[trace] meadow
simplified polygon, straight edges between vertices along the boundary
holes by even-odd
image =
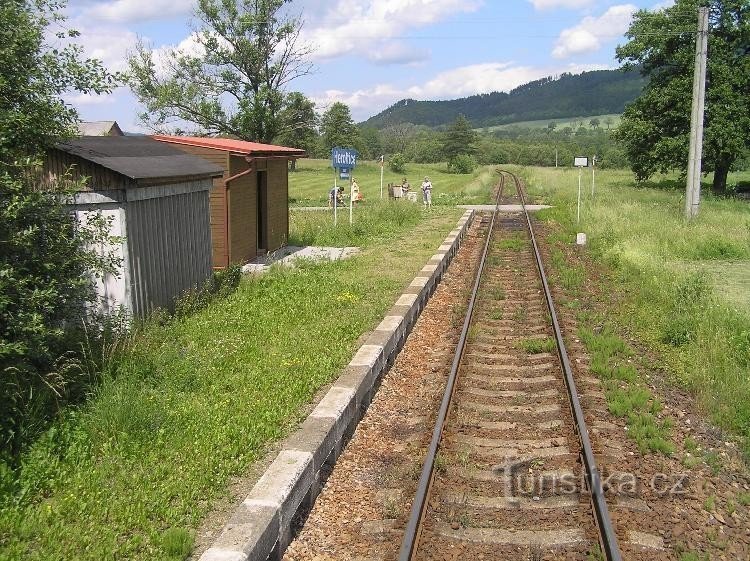
[[[109,351],[99,387],[84,406],[68,409],[38,441],[22,454],[14,468],[0,464],[0,561],[57,559],[94,560],[184,560],[191,552],[197,527],[216,501],[226,497],[230,479],[243,474],[266,451],[269,444],[287,434],[299,422],[302,409],[322,386],[330,382],[350,359],[362,334],[373,328],[456,223],[462,211],[453,207],[436,207],[426,212],[418,205],[374,201],[358,209],[355,224],[333,227],[329,212],[291,211],[292,239],[306,243],[361,246],[363,253],[349,260],[331,263],[302,263],[294,270],[275,268],[265,275],[244,278],[235,292],[210,303],[205,309],[180,318],[157,315]]]
[[[491,166],[478,167],[472,174],[449,174],[446,163],[434,164],[424,164],[406,163],[406,173],[401,174],[390,171],[387,161],[383,171],[383,198],[388,199],[387,184],[400,184],[405,176],[421,201],[419,186],[426,175],[433,184],[433,205],[452,206],[458,204],[482,204],[491,202],[491,188],[497,178]],[[304,159],[297,162],[297,171],[290,173],[289,186],[290,203],[294,206],[326,206],[329,192],[334,183],[334,173],[329,160]],[[366,204],[380,199],[380,163],[371,161],[359,161],[353,175],[360,187]],[[345,185],[345,191],[348,195],[348,180],[337,179],[338,183]]]
[[[605,283],[611,283],[613,297],[608,322],[616,329],[630,334],[662,357],[669,381],[689,390],[709,417],[721,427],[745,439],[745,453],[750,454],[750,320],[750,204],[746,201],[711,196],[709,178],[704,181],[702,202],[698,218],[690,222],[683,218],[684,187],[673,177],[660,177],[639,186],[629,171],[611,170],[596,172],[595,194],[591,195],[591,171],[584,171],[581,222],[576,224],[577,169],[526,168],[521,171],[536,202],[547,202],[555,207],[539,214],[539,218],[558,224],[553,240],[567,244],[574,242],[576,232],[586,232],[589,242],[588,251],[608,272]],[[730,175],[730,183],[748,182],[750,173]]]

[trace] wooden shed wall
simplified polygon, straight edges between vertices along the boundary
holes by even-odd
[[[86,191],[91,191],[93,186],[98,190],[116,190],[123,189],[134,184],[131,180],[102,166],[90,161],[57,149],[51,149],[47,153],[41,168],[40,188],[44,189],[61,182],[72,181],[79,182],[82,178],[87,178],[85,185],[79,190]]]
[[[231,182],[229,188],[230,246],[230,262],[243,264],[257,257],[257,203],[256,174],[252,172]],[[230,175],[235,175],[247,170],[249,165],[242,157],[232,156],[230,160]]]
[[[267,237],[269,244],[268,251],[274,251],[286,244],[289,236],[288,180],[288,159],[277,159],[268,161],[268,222],[268,232]]]

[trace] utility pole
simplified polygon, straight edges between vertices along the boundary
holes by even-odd
[[[558,165],[558,150],[556,147],[555,152],[555,166],[557,169]]]
[[[697,216],[700,202],[700,189],[703,135],[703,126],[705,103],[705,91],[708,39],[708,8],[702,6],[698,11],[698,32],[696,40],[696,46],[691,121],[690,142],[686,194],[685,213],[688,220]]]

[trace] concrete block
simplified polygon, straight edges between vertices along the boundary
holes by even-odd
[[[404,293],[396,302],[395,306],[412,306],[416,302],[418,298],[418,294],[412,293]]]
[[[418,276],[420,277],[415,277],[409,286],[410,288],[414,287],[415,288],[424,288],[428,283],[430,279],[430,278],[426,276]]]
[[[383,349],[383,358],[387,361],[395,349],[398,337],[396,331],[381,331],[375,330],[368,338],[366,342],[369,345],[381,346]]]
[[[426,264],[421,270],[422,273],[434,273],[438,268],[438,264]]]
[[[387,315],[376,328],[376,331],[383,331],[396,332],[402,325],[404,318],[402,315]]]
[[[446,253],[443,252],[435,254],[430,258],[429,262],[435,262],[439,263],[443,261],[443,260],[446,255]]]
[[[382,346],[374,345],[363,345],[357,352],[349,364],[352,366],[367,366],[371,367],[376,365],[376,364],[382,357],[382,353],[383,349]]]
[[[266,505],[277,504],[280,515],[280,528],[289,524],[297,509],[314,481],[312,466],[312,453],[292,450],[282,450],[258,481],[248,496],[251,504],[259,504]]]
[[[451,245],[450,243],[446,243],[444,242],[438,249],[438,251],[443,252],[447,252],[451,249]]]
[[[335,385],[330,388],[326,394],[310,414],[311,417],[330,417],[336,419],[344,415],[347,408],[353,407],[353,401],[356,391],[352,388]]]
[[[249,555],[243,551],[220,548],[221,547],[212,546],[201,555],[199,561],[249,561],[250,559]]]
[[[312,454],[313,470],[316,474],[325,463],[333,450],[338,446],[341,435],[337,429],[341,428],[337,423],[337,419],[332,417],[316,417],[308,416],[300,428],[291,435],[284,443],[284,449],[305,452]]]

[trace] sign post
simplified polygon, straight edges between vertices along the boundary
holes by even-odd
[[[380,162],[380,197],[382,200],[383,196],[383,187],[384,165],[384,155],[381,155]]]
[[[350,179],[350,224],[352,223],[353,217],[353,203],[351,195],[352,185],[351,172],[356,165],[358,154],[357,150],[338,147],[334,147],[331,152],[331,158],[332,166],[335,170],[334,179],[334,224],[337,225],[337,200],[338,192],[336,175],[340,173],[342,179]]]
[[[579,168],[578,194],[577,199],[577,223],[581,222],[580,221],[581,194],[582,184],[582,171],[583,167],[588,167],[588,157],[575,157],[574,161],[574,165]]]

